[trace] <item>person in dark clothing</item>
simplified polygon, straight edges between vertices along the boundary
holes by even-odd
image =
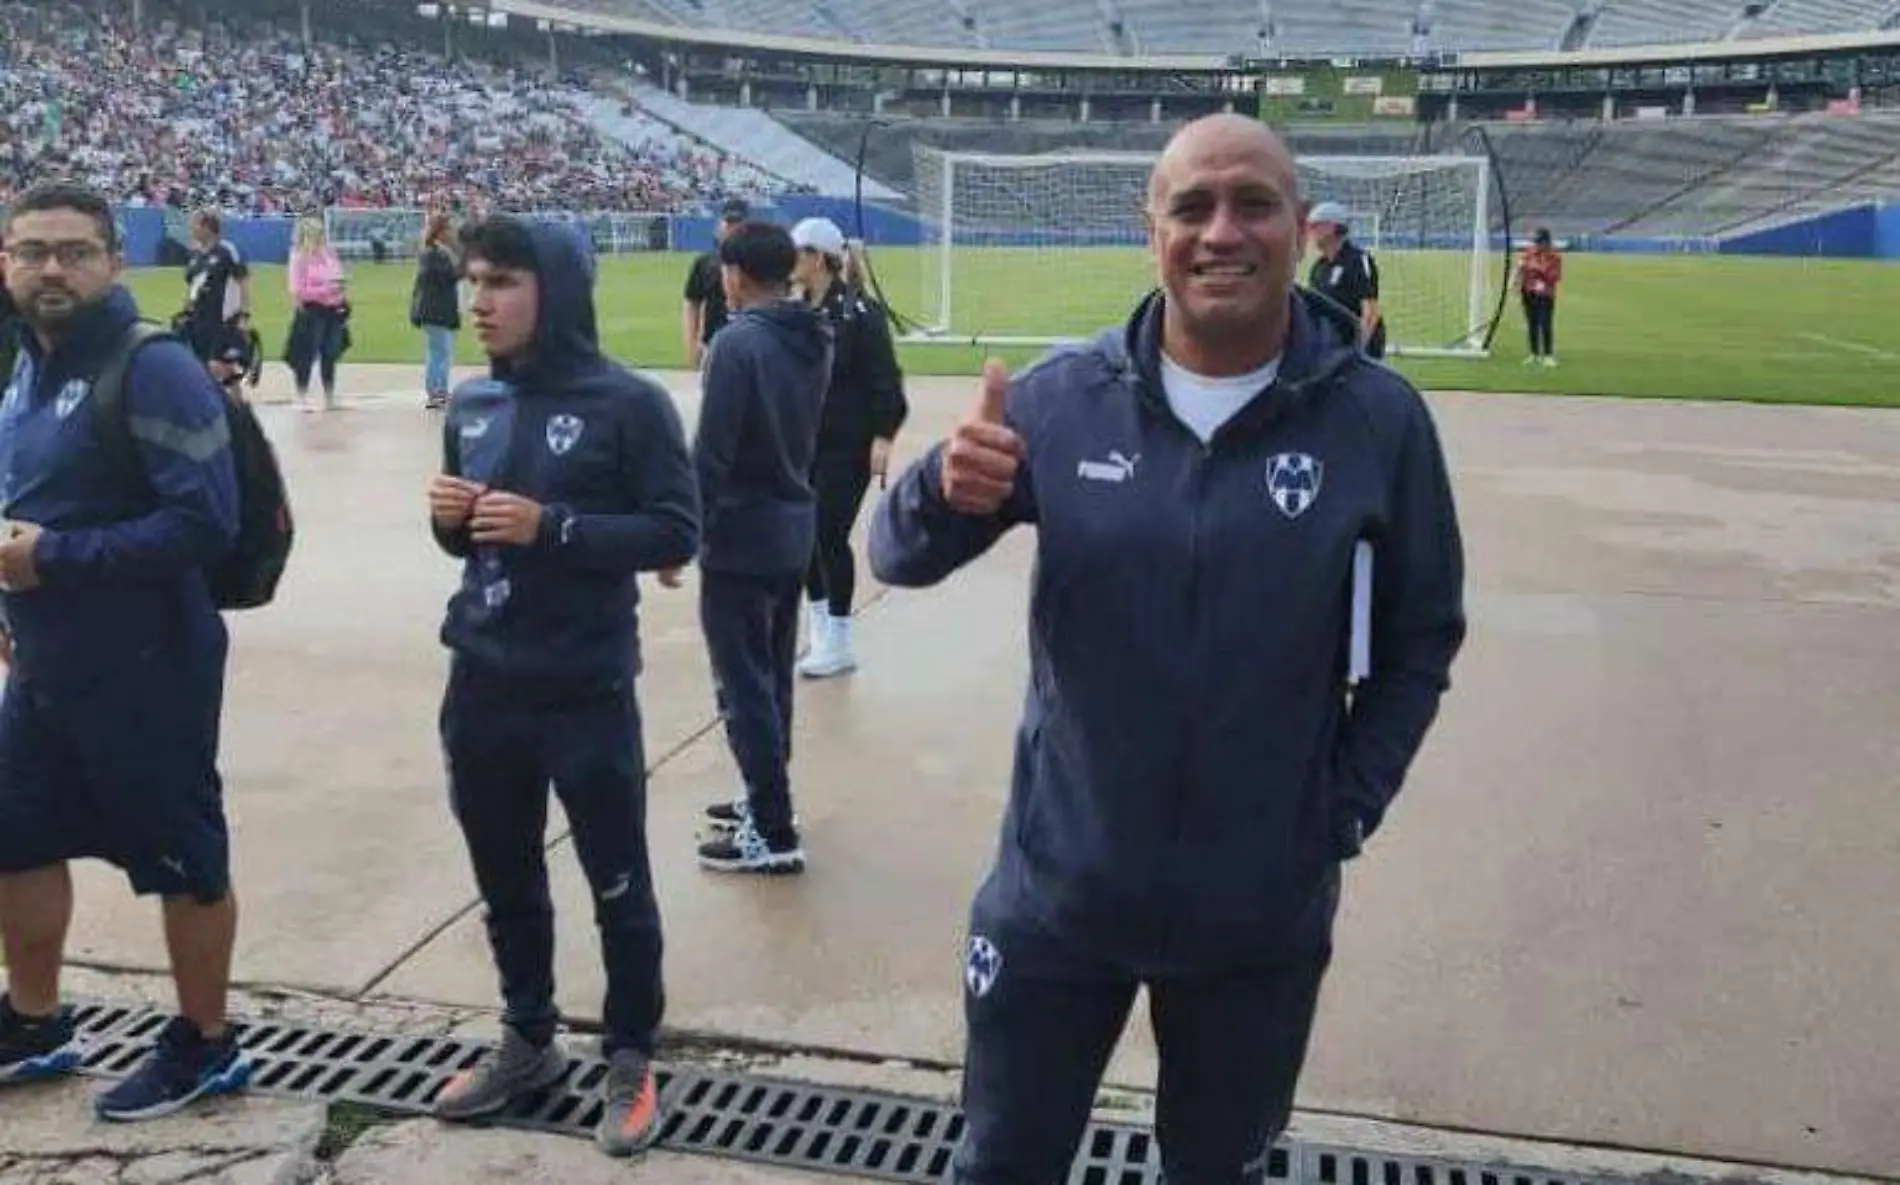
[[[1358,319],[1360,343],[1371,358],[1383,358],[1387,343],[1387,328],[1380,302],[1380,276],[1375,258],[1351,240],[1346,210],[1335,202],[1320,202],[1308,214],[1308,232],[1318,252],[1309,277],[1309,287],[1337,303]]]
[[[251,272],[236,247],[222,238],[222,218],[214,211],[204,210],[194,216],[189,226],[194,249],[186,265],[187,297],[185,312],[185,331],[200,361],[209,361],[224,328],[241,314],[249,315],[252,309]]]
[[[983,554],[1013,525],[1035,525],[1038,549],[1030,613],[1031,676],[998,858],[972,905],[964,975],[968,1044],[963,1085],[966,1136],[953,1161],[958,1185],[1018,1185],[1066,1180],[1100,1079],[1141,985],[1147,986],[1160,1057],[1156,1124],[1164,1176],[1176,1185],[1264,1183],[1272,1145],[1288,1121],[1332,944],[1342,867],[1380,826],[1435,715],[1464,632],[1462,542],[1443,455],[1426,402],[1403,377],[1366,359],[1352,315],[1293,285],[1303,247],[1296,163],[1269,126],[1236,114],[1190,122],[1165,149],[1151,180],[1147,218],[1161,282],[1122,327],[1053,354],[1010,380],[999,361],[987,364],[979,400],[951,436],[902,473],[874,513],[869,555],[876,576],[895,587],[930,587]]]
[[[703,366],[706,351],[713,337],[730,321],[730,311],[724,286],[719,246],[730,233],[750,218],[750,207],[744,200],[735,198],[723,203],[719,222],[714,226],[715,248],[697,256],[690,268],[683,294],[682,333],[688,367],[697,370]]]
[[[436,410],[446,405],[451,383],[455,335],[461,325],[458,292],[462,267],[457,257],[448,214],[440,211],[430,214],[425,224],[411,300],[410,322],[425,334],[425,407]]]
[[[20,349],[20,335],[24,330],[24,326],[5,287],[5,272],[4,253],[0,251],[0,378],[10,377]]]
[[[245,318],[241,317],[224,329],[215,345],[207,367],[214,380],[232,397],[242,398],[242,385],[248,380],[254,388],[261,377],[261,341],[259,335],[248,327]]]
[[[798,669],[802,675],[817,679],[847,673],[858,665],[850,637],[856,570],[850,537],[872,477],[886,476],[892,444],[909,411],[885,309],[861,293],[846,274],[847,246],[841,230],[827,219],[806,219],[793,228],[792,237],[800,252],[796,282],[835,329],[834,365],[824,404],[812,477],[817,499],[816,543],[806,578],[810,646]]]
[[[29,333],[0,411],[0,493],[6,504],[0,530],[0,654],[10,669],[0,705],[0,916],[9,992],[0,999],[0,1084],[71,1072],[81,1060],[71,1014],[59,1008],[59,976],[73,905],[70,860],[100,858],[125,871],[135,895],[159,897],[180,1009],[137,1069],[94,1101],[101,1118],[123,1121],[155,1118],[246,1085],[252,1066],[225,1014],[237,916],[217,751],[229,636],[211,591],[207,570],[229,553],[238,536],[239,492],[224,398],[193,353],[174,340],[148,341],[127,362],[122,395],[144,480],[114,470],[87,408],[93,385],[140,318],[134,298],[119,282],[124,259],[105,195],[60,183],[27,191],[7,214],[7,282]]]
[[[697,849],[701,866],[717,871],[795,873],[805,868],[789,783],[798,604],[815,537],[815,497],[810,481],[825,390],[831,373],[832,332],[817,310],[790,294],[797,251],[783,227],[757,222],[742,225],[725,237],[720,250],[727,295],[736,316],[708,350],[694,454],[703,513],[700,614],[728,741],[745,784],[745,799],[713,806],[707,816],[718,834]]]
[[[692,559],[699,545],[699,517],[692,465],[679,415],[665,389],[612,363],[600,352],[588,266],[575,236],[563,229],[497,216],[472,225],[462,236],[475,328],[491,361],[490,375],[458,386],[444,416],[444,472],[431,481],[428,498],[435,539],[464,563],[461,584],[449,603],[440,637],[453,654],[440,720],[453,806],[483,899],[505,1007],[501,1048],[450,1083],[434,1103],[437,1116],[456,1121],[491,1115],[560,1076],[568,1062],[555,1045],[554,923],[544,851],[549,785],[561,799],[592,895],[607,981],[603,1048],[608,1060],[596,1142],[612,1156],[648,1148],[657,1133],[658,1101],[651,1060],[663,1011],[662,936],[645,832],[646,764],[635,682],[641,668],[637,629],[638,573],[675,567]]]

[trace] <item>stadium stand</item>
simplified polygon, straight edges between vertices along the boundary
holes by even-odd
[[[118,4],[84,0],[0,0],[0,201],[38,175],[74,172],[132,203],[270,213],[328,205],[412,207],[479,196],[512,209],[695,210],[732,193],[768,201],[783,191],[850,196],[865,122],[852,114],[695,104],[628,76],[612,54],[571,54],[599,71],[551,74],[544,59],[443,57],[420,47],[416,26],[380,28],[347,7],[348,32],[321,29],[313,46],[261,17],[264,0],[223,0],[221,5],[192,0],[190,27],[174,18],[173,0],[146,0],[149,22],[135,34]],[[1270,36],[1277,45],[1345,36],[1394,48],[1423,43],[1550,45],[1605,37],[1652,41],[1862,26],[1887,19],[1895,0],[1772,0],[1751,20],[1730,0],[1613,0],[1599,8],[1572,9],[1572,0],[1520,0],[1514,5],[1438,0],[1239,0],[1190,12],[1176,0],[1051,0],[1034,6],[979,0],[929,4],[887,0],[584,0],[598,7],[678,24],[751,23],[777,31],[871,42],[950,40],[1073,48],[1186,51]],[[1566,238],[1696,239],[1740,233],[1900,193],[1900,115],[1822,113],[1486,123],[1517,226],[1545,224]],[[896,118],[881,122],[867,144],[865,196],[901,207],[915,191],[913,144],[968,151],[1035,153],[1073,149],[1158,150],[1173,130],[1171,123]],[[1293,125],[1287,134],[1300,154],[1414,154],[1457,144],[1467,124]]]
[[[326,204],[422,206],[439,199],[483,198],[510,208],[664,210],[734,194],[759,195],[785,186],[769,173],[628,106],[611,137],[601,134],[578,87],[519,70],[444,59],[411,46],[304,45],[282,29],[222,13],[208,31],[157,21],[135,34],[120,10],[95,8],[66,0],[35,4],[0,0],[0,202],[37,175],[77,174],[132,204],[216,205],[232,214],[300,210]]]
[[[1893,11],[1891,0],[1774,0],[1763,12],[1744,27],[1740,36],[1748,39],[1785,36],[1846,29],[1876,29]]]
[[[687,27],[745,29],[857,43],[1077,52],[1131,56],[1150,54],[1400,54],[1421,50],[1522,50],[1662,44],[1875,29],[1896,13],[1890,0],[1769,0],[1752,20],[1749,0],[1491,0],[1239,0],[1202,6],[1164,0],[963,0],[953,5],[940,0],[567,0],[576,12],[605,12]]]
[[[1537,125],[1486,124],[1518,225],[1547,224],[1559,235],[1635,238],[1701,238],[1732,235],[1858,203],[1891,198],[1900,188],[1900,114],[1838,115],[1814,114],[1773,117],[1698,117],[1690,119]]]
[[[633,85],[628,94],[648,118],[657,117],[730,154],[734,158],[750,161],[807,191],[836,196],[854,195],[857,177],[855,167],[845,161],[855,160],[855,150],[840,157],[825,152],[761,110],[689,103],[649,85]],[[899,195],[874,182],[867,187],[867,197],[891,198]]]
[[[1559,48],[1575,17],[1574,5],[1568,0],[1524,0],[1510,5],[1450,3],[1433,5],[1427,0],[1430,12],[1421,18],[1424,46],[1434,50],[1455,50],[1474,47],[1503,50],[1553,50]]]

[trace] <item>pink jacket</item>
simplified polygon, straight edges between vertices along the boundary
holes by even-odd
[[[320,253],[294,253],[289,270],[289,288],[294,300],[300,304],[309,303],[338,307],[344,302],[342,285],[344,274],[340,259],[332,249],[326,247]]]

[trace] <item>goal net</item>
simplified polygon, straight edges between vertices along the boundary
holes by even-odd
[[[1158,283],[1141,216],[1155,153],[1069,152],[1035,155],[956,153],[918,144],[915,149],[918,214],[922,224],[920,328],[907,335],[910,341],[1034,345],[1087,336],[1124,318],[1133,302]],[[1490,162],[1484,156],[1307,156],[1297,162],[1304,199],[1334,201],[1347,208],[1353,241],[1375,254],[1390,352],[1418,355],[1483,355],[1504,277],[1502,252],[1493,250]],[[1316,256],[1310,248],[1297,273],[1304,285]]]

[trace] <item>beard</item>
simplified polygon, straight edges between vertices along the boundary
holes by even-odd
[[[41,285],[27,292],[23,297],[15,295],[14,302],[18,315],[35,330],[49,333],[54,332],[67,324],[87,307],[88,302],[69,287]]]

